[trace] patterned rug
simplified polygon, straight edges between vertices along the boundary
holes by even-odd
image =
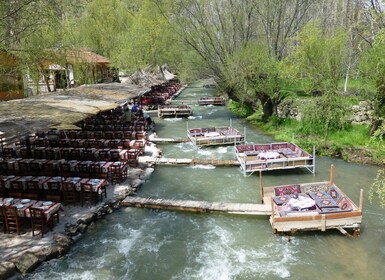
[[[300,193],[301,191],[300,186],[298,185],[288,185],[286,186],[275,187],[274,189],[275,191],[275,196],[292,195],[295,193]]]
[[[316,198],[315,201],[317,206],[322,209],[323,208],[337,208],[339,207],[337,203],[331,198]]]
[[[277,196],[273,197],[274,202],[278,205],[281,205],[287,202],[291,197],[288,195],[284,195],[282,196]]]
[[[312,199],[316,200],[317,199],[328,199],[332,198],[327,192],[323,191],[320,191],[316,192],[310,192],[309,195]]]
[[[343,196],[339,192],[333,185],[329,190],[328,193],[330,196],[331,197],[338,203],[342,200]]]

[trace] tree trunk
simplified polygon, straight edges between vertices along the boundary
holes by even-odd
[[[262,120],[263,122],[267,122],[269,118],[273,115],[274,111],[274,105],[271,98],[267,95],[266,94],[262,94],[259,98],[259,99],[261,102],[263,114],[262,116]]]

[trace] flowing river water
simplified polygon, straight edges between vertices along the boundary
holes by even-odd
[[[377,168],[358,164],[347,163],[339,159],[316,157],[316,176],[305,170],[291,170],[263,173],[263,185],[267,186],[328,180],[330,165],[335,164],[335,183],[358,204],[359,190],[364,188],[364,209],[361,235],[357,238],[347,238],[337,231],[297,233],[289,242],[286,237],[273,234],[267,217],[252,217],[221,214],[203,214],[132,208],[122,208],[97,223],[96,229],[86,234],[70,251],[65,257],[46,263],[22,279],[217,279],[385,279],[385,210],[368,202],[368,189],[373,182]],[[259,203],[259,175],[244,176],[238,167],[221,167],[199,166],[189,167],[159,166],[138,192],[137,196],[227,202],[240,202]],[[201,107],[193,105],[194,115],[187,119],[155,119],[159,137],[186,137],[186,127],[228,126],[231,120],[233,126],[243,132],[245,127],[247,141],[257,143],[272,142],[271,138],[237,118],[225,107]],[[189,143],[161,145],[164,156],[172,158],[201,158],[234,159],[233,146],[196,149]],[[213,94],[215,90],[202,87],[203,82],[197,82],[184,90],[178,98],[196,100],[200,97]]]

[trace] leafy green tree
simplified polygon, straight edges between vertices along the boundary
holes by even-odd
[[[249,104],[256,103],[257,99],[262,106],[263,115],[261,120],[266,121],[274,113],[276,113],[276,108],[282,98],[282,88],[284,87],[285,81],[280,71],[280,67],[281,63],[273,56],[269,52],[267,46],[250,43],[244,48],[235,53],[234,56],[228,59],[225,75],[225,80],[234,88],[240,100]]]
[[[317,23],[311,23],[304,28],[293,41],[292,48],[292,52],[286,60],[287,66],[286,75],[302,82],[303,88],[310,94],[316,93],[321,96],[314,101],[310,103],[308,108],[305,112],[303,121],[304,129],[309,132],[322,134],[324,138],[324,146],[327,147],[327,141],[330,131],[341,129],[346,125],[346,114],[348,110],[343,104],[338,95],[338,86],[340,81],[344,75],[345,62],[347,58],[346,41],[346,34],[342,31],[338,30],[333,34],[325,34]]]
[[[381,207],[385,208],[385,170],[383,169],[379,169],[377,173],[376,177],[369,191],[369,200],[372,204],[375,199],[378,199],[379,203]]]
[[[385,45],[384,47],[385,39],[385,29],[382,29],[377,35],[373,44],[373,47],[369,49],[362,55],[360,65],[360,69],[362,73],[369,83],[373,83],[375,85],[376,91],[373,97],[374,109],[374,118],[371,127],[370,132],[371,134],[384,135],[385,133],[384,121],[385,115]]]

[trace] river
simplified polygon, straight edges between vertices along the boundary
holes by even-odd
[[[217,214],[199,214],[123,207],[97,223],[96,229],[88,233],[62,258],[49,261],[23,279],[223,279],[383,279],[385,274],[385,210],[368,202],[368,191],[378,168],[357,164],[347,163],[339,159],[316,157],[316,176],[305,170],[291,170],[263,173],[263,186],[328,180],[330,165],[335,164],[335,183],[358,204],[359,190],[364,189],[364,209],[361,235],[357,238],[347,238],[337,231],[297,233],[289,242],[286,237],[273,234],[267,217],[260,218]],[[151,177],[139,190],[138,196],[228,202],[259,202],[259,175],[244,176],[238,167],[212,167],[208,166],[180,167],[157,167]],[[226,126],[230,123],[241,131],[245,129],[247,142],[261,143],[272,142],[270,138],[236,117],[225,107],[200,107],[194,105],[194,115],[188,119],[155,119],[159,137],[185,137],[187,127]],[[197,149],[188,143],[161,146],[164,156],[184,158],[192,157],[234,159],[233,146]],[[185,89],[178,98],[195,100],[202,96],[213,94],[214,90],[201,87],[202,83],[196,83]]]

